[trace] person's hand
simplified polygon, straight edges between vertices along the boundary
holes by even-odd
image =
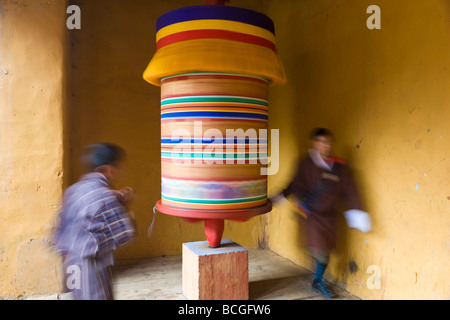
[[[120,202],[125,206],[129,205],[136,197],[136,194],[134,190],[130,187],[126,187],[116,191],[116,193]]]
[[[283,204],[284,203],[289,201],[285,198],[285,197],[283,193],[279,193],[279,194],[273,197],[269,198],[273,205]]]

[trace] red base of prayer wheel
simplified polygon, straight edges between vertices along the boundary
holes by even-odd
[[[272,210],[272,205],[269,199],[266,205],[249,209],[241,210],[206,210],[202,211],[196,210],[189,210],[166,206],[162,204],[160,199],[157,203],[157,210],[162,213],[183,218],[184,221],[191,223],[196,223],[204,221],[205,227],[205,233],[208,243],[211,248],[218,248],[220,245],[224,229],[224,219],[234,221],[239,221],[241,222],[246,221],[252,217],[257,215],[264,214]]]

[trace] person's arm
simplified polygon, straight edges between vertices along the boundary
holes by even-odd
[[[61,202],[61,206],[58,212],[54,227],[49,240],[50,245],[55,249],[64,253],[61,248],[62,244],[61,245],[61,240],[63,236],[67,230],[66,229],[68,223],[68,219],[67,214],[68,208],[69,192],[66,190],[63,195]]]
[[[95,231],[98,239],[99,251],[106,252],[114,250],[118,247],[126,245],[134,239],[135,233],[135,229],[131,220],[125,208],[118,200],[115,195],[106,198],[103,205],[94,218],[94,223],[99,223],[102,227]]]
[[[136,193],[133,188],[129,187],[126,187],[119,190],[115,190],[114,193],[116,194],[117,198],[122,205],[124,206],[133,225],[135,229],[137,229],[137,225],[135,216],[133,212],[129,209],[130,204],[137,198]]]
[[[371,229],[371,220],[369,214],[363,210],[362,202],[360,197],[355,179],[350,169],[346,166],[346,171],[343,177],[343,197],[344,203],[347,209],[344,213],[347,223],[350,228],[358,229],[362,232],[369,232]]]
[[[344,204],[348,209],[352,209],[363,210],[363,208],[358,189],[353,173],[349,167],[345,166],[344,174],[342,176],[343,182],[342,180],[343,188],[342,193],[342,197]]]
[[[282,191],[282,193],[286,198],[293,194],[294,195],[298,198],[301,199],[305,197],[307,193],[307,188],[305,184],[307,178],[306,176],[307,172],[306,167],[306,161],[303,159],[298,163],[296,172],[292,180],[288,186]]]
[[[310,211],[302,201],[303,198],[308,194],[308,190],[306,185],[307,177],[307,164],[304,158],[299,161],[296,172],[292,180],[288,186],[283,190],[275,196],[270,199],[275,205],[283,201],[287,201],[286,198],[291,197],[294,205],[306,219],[310,215]]]

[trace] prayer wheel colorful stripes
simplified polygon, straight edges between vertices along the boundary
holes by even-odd
[[[260,169],[263,165],[260,160],[267,157],[267,139],[258,139],[259,129],[267,130],[268,113],[267,84],[266,80],[240,75],[209,73],[196,73],[163,78],[161,82],[161,140],[162,176],[162,205],[176,208],[201,211],[192,213],[192,218],[204,215],[204,210],[208,210],[207,216],[212,219],[217,210],[247,209],[267,205],[267,176],[261,176]]]
[[[267,176],[261,175],[261,168],[267,165],[267,136],[269,109],[268,100],[268,86],[286,82],[284,71],[276,50],[273,20],[262,14],[251,10],[220,5],[206,5],[181,8],[162,15],[157,21],[156,52],[144,73],[144,79],[150,83],[161,87],[161,199],[157,204],[158,212],[195,220],[200,219],[205,220],[205,231],[211,247],[219,244],[223,228],[223,219],[247,219],[255,215],[270,212],[271,206],[267,199]]]

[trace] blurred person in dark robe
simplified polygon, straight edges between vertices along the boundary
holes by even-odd
[[[82,157],[82,162],[88,173],[82,176],[80,180],[65,190],[59,215],[58,226],[54,236],[55,247],[63,257],[63,271],[66,277],[65,284],[75,300],[113,300],[113,294],[112,281],[113,279],[114,253],[117,248],[128,244],[134,239],[135,229],[126,207],[134,197],[134,192],[130,187],[119,190],[114,190],[111,184],[120,176],[125,158],[125,151],[118,146],[106,143],[88,145]]]
[[[288,197],[294,205],[306,220],[305,225],[306,246],[316,262],[316,272],[312,287],[320,292],[328,298],[332,298],[336,295],[327,288],[323,280],[323,275],[328,264],[331,251],[336,247],[336,221],[339,208],[343,205],[348,209],[344,213],[349,226],[365,232],[370,231],[370,218],[364,211],[357,191],[357,187],[351,171],[343,159],[331,155],[334,139],[333,134],[326,128],[315,128],[310,135],[310,147],[306,156],[299,161],[295,176],[287,188],[271,199],[274,204]]]

